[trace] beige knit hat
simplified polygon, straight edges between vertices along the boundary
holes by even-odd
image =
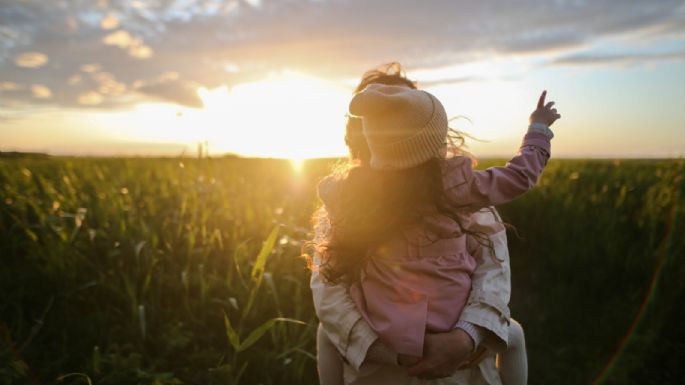
[[[370,166],[374,169],[404,169],[418,165],[432,158],[444,156],[446,151],[446,139],[448,126],[446,113],[441,103],[430,93],[405,87],[379,84],[372,84],[354,96],[349,105],[349,114],[363,118],[363,133],[368,143],[371,154]]]

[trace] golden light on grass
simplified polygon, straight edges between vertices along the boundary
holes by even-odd
[[[291,166],[293,169],[297,174],[301,173],[304,167],[306,160],[307,159],[301,158],[292,158],[288,161],[290,161]]]

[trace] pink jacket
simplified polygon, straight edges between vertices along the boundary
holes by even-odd
[[[459,318],[469,296],[471,285],[470,277],[476,267],[476,262],[467,247],[465,236],[454,221],[447,217],[436,214],[425,217],[423,223],[408,229],[391,240],[380,246],[363,271],[360,281],[350,287],[350,294],[360,312],[371,328],[380,338],[398,353],[421,357],[423,349],[423,339],[426,331],[437,332],[450,330]],[[532,189],[546,164],[550,153],[550,143],[548,135],[530,131],[524,138],[518,154],[503,167],[495,167],[482,171],[473,171],[470,159],[463,157],[445,159],[443,171],[443,183],[447,197],[455,206],[464,207],[460,215],[461,223],[465,228],[469,228],[470,214],[482,207],[505,203]],[[320,194],[325,204],[328,194],[321,186]],[[455,233],[459,235],[449,238],[444,236]]]
[[[505,229],[494,207],[486,207],[473,214],[471,226],[487,234],[494,248],[474,248],[474,256],[478,265],[471,278],[472,286],[470,295],[459,321],[474,324],[486,334],[481,346],[488,348],[488,353],[478,366],[458,371],[448,378],[424,381],[406,375],[396,362],[396,357],[375,355],[376,362],[367,353],[378,337],[363,317],[349,294],[349,286],[342,284],[332,285],[324,282],[316,269],[312,270],[310,285],[315,309],[326,336],[333,344],[344,359],[343,370],[344,385],[413,385],[418,383],[436,385],[502,385],[495,361],[495,353],[508,350],[508,327],[510,315],[508,304],[510,296],[510,266]],[[315,227],[315,240],[320,243],[330,238],[330,224],[324,207],[317,212]],[[376,350],[387,353],[383,342],[376,345]],[[315,265],[321,264],[320,255],[314,254]]]

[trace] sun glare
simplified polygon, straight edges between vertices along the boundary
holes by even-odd
[[[304,167],[306,160],[307,159],[301,158],[291,158],[290,160],[291,166],[296,173],[301,173]]]
[[[296,73],[284,72],[260,81],[238,85],[232,88],[222,87],[211,90],[201,88],[198,93],[205,105],[204,109],[197,114],[198,124],[204,127],[203,133],[214,150],[236,152],[245,155],[267,156],[300,160],[306,158],[328,156],[332,153],[345,154],[345,149],[343,140],[344,116],[349,98],[349,90],[333,83]]]
[[[233,87],[223,86],[212,89],[200,88],[197,92],[204,105],[200,110],[162,103],[144,103],[137,106],[134,110],[103,115],[98,123],[116,133],[115,137],[123,141],[184,144],[190,153],[199,142],[208,143],[210,154],[234,153],[246,156],[251,156],[296,159],[299,165],[304,158],[339,156],[346,153],[344,142],[345,114],[351,91],[343,85],[299,73],[286,71],[273,74],[259,81],[240,84]]]
[[[97,123],[115,134],[117,140],[135,142],[179,144],[186,148],[186,153],[194,154],[198,143],[207,143],[210,156],[228,153],[250,156],[293,159],[293,170],[302,170],[303,159],[346,155],[344,140],[345,115],[351,94],[348,86],[295,72],[283,71],[254,82],[239,84],[232,87],[223,86],[212,89],[200,88],[197,92],[204,105],[200,110],[161,103],[146,103],[138,105],[134,110],[103,115]],[[529,107],[528,90],[516,82],[489,81],[485,82],[469,82],[456,86],[452,84],[437,84],[427,88],[443,102],[450,116],[463,115],[470,119],[454,122],[454,128],[461,129],[481,139],[500,141],[509,137],[516,138],[525,124]],[[509,150],[492,144],[473,143],[475,151],[489,153]]]

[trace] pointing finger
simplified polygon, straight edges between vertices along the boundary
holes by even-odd
[[[541,94],[538,101],[537,108],[543,108],[545,102],[546,94],[547,91],[545,89]]]

